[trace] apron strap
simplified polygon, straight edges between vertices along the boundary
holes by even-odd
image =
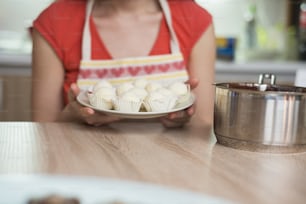
[[[92,52],[91,45],[91,41],[90,22],[90,18],[94,3],[94,0],[87,0],[86,10],[84,28],[83,27],[82,47],[82,60],[91,60],[91,50]],[[159,0],[162,9],[165,16],[166,22],[168,26],[170,33],[171,39],[170,44],[171,52],[172,54],[177,53],[181,52],[180,51],[178,40],[173,28],[172,23],[171,13],[167,0]]]
[[[82,59],[85,60],[90,60],[91,58],[91,41],[90,24],[90,19],[92,8],[93,8],[94,0],[88,0],[87,3],[85,17],[85,22],[83,30],[82,45]]]
[[[161,7],[164,13],[167,24],[170,32],[171,40],[170,45],[171,51],[172,53],[176,53],[180,52],[179,43],[175,32],[172,24],[172,20],[171,13],[167,0],[159,0]]]

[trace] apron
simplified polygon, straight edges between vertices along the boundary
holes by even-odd
[[[170,43],[171,53],[167,54],[141,57],[124,58],[107,60],[91,60],[91,38],[89,22],[94,2],[94,0],[88,0],[86,8],[86,17],[83,31],[82,48],[82,59],[80,63],[80,70],[78,76],[77,83],[81,90],[85,90],[101,80],[107,80],[115,86],[121,83],[131,82],[139,78],[143,78],[147,80],[161,83],[165,86],[175,81],[182,81],[184,82],[188,80],[188,75],[182,54],[180,51],[179,44],[171,22],[171,14],[167,0],[159,0],[163,12],[170,32],[171,39]]]

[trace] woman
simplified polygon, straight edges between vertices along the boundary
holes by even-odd
[[[163,125],[167,127],[174,127],[183,126],[195,112],[203,122],[211,125],[213,120],[214,78],[215,46],[215,39],[211,15],[192,0],[66,0],[58,0],[52,4],[34,21],[33,30],[32,108],[34,121],[83,121],[92,125],[101,125],[110,123],[121,119],[97,113],[91,108],[81,106],[75,99],[80,91],[78,84],[91,79],[85,77],[89,70],[88,64],[92,62],[111,63],[115,64],[123,58],[148,59],[160,55],[162,60],[166,59],[162,56],[174,55],[185,64],[190,84],[197,98],[197,112],[194,105],[187,110],[174,113],[160,119]]]

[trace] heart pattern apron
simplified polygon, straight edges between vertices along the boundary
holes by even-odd
[[[167,54],[141,57],[126,58],[106,60],[91,60],[91,38],[89,22],[94,2],[94,0],[88,0],[86,8],[86,17],[83,31],[82,48],[82,59],[80,63],[80,71],[79,71],[77,83],[80,88],[84,90],[103,79],[107,80],[114,85],[117,85],[121,83],[130,82],[138,78],[144,78],[150,81],[157,81],[166,84],[168,84],[174,81],[184,81],[188,80],[188,75],[182,54],[180,51],[178,40],[175,33],[172,25],[170,9],[167,0],[159,0],[163,12],[170,31],[171,40],[170,43],[171,53]]]

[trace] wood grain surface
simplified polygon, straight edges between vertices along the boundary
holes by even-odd
[[[194,121],[183,129],[165,129],[159,123],[149,122],[140,122],[136,120],[117,123],[103,127],[93,127],[81,124],[71,123],[43,123],[21,122],[0,122],[0,174],[41,174],[64,175],[78,175],[95,176],[140,181],[185,189],[220,197],[239,203],[306,203],[306,152],[285,154],[252,152],[234,149],[218,144],[210,127],[206,127]]]

